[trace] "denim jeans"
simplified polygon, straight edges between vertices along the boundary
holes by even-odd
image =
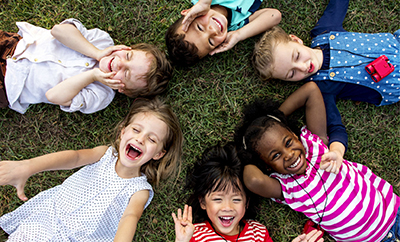
[[[399,210],[397,212],[396,219],[394,224],[386,236],[381,242],[400,242],[400,207]]]

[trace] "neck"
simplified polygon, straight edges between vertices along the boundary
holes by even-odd
[[[319,66],[317,67],[319,71],[322,67],[323,61],[323,51],[319,48],[315,48],[313,49],[312,49],[315,53],[317,57],[319,65]]]
[[[139,177],[140,175],[140,167],[137,167],[129,168],[122,165],[119,159],[118,159],[115,165],[115,170],[118,176],[124,179],[129,179],[135,177]]]

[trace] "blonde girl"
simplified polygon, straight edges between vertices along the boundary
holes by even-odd
[[[14,211],[0,217],[0,225],[9,235],[9,241],[24,241],[28,240],[46,241],[132,241],[138,221],[143,211],[149,204],[153,197],[152,185],[156,185],[162,180],[177,172],[180,165],[181,150],[183,139],[179,123],[177,118],[168,105],[159,100],[137,99],[133,104],[127,117],[117,126],[115,140],[112,146],[100,146],[92,149],[72,150],[53,153],[31,159],[19,161],[0,161],[0,185],[11,185],[17,188],[18,197],[22,200],[27,202]],[[68,178],[60,185],[42,192],[28,200],[24,193],[24,186],[28,178],[38,172],[49,170],[65,170],[75,168],[85,166]]]

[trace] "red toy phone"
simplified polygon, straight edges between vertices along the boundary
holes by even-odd
[[[317,240],[319,240],[323,235],[325,231],[318,225],[317,225],[313,222],[310,220],[308,220],[305,225],[303,231],[303,233],[308,234],[310,232],[314,230],[318,230],[322,232],[323,233],[319,236],[318,236]]]
[[[373,61],[365,67],[366,71],[371,75],[371,78],[375,81],[373,82],[378,82],[387,76],[392,72],[394,71],[394,67],[390,62],[389,64],[389,60],[384,54]]]

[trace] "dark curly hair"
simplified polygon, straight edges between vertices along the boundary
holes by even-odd
[[[182,21],[184,17],[184,15],[172,24],[168,29],[165,36],[166,44],[168,50],[168,54],[171,61],[174,65],[181,66],[190,66],[200,61],[201,57],[197,54],[199,49],[194,44],[184,40],[185,36],[184,34],[178,34],[177,32],[178,28],[182,25]]]
[[[187,202],[193,209],[194,218],[196,222],[202,222],[208,220],[207,212],[200,207],[200,200],[204,198],[209,193],[217,191],[223,191],[228,188],[232,188],[235,191],[244,192],[248,207],[244,216],[244,218],[255,218],[255,208],[258,203],[258,198],[245,187],[243,181],[243,168],[239,159],[233,142],[230,142],[224,146],[216,145],[205,150],[200,159],[198,159],[194,166],[187,174],[185,190],[191,190],[192,192],[187,201]]]
[[[280,103],[272,100],[257,100],[252,103],[245,106],[243,110],[243,117],[240,125],[235,129],[234,139],[239,158],[243,161],[243,165],[251,164],[255,165],[266,174],[270,173],[266,166],[265,162],[260,157],[258,150],[258,143],[264,133],[271,127],[275,125],[279,125],[297,134],[300,133],[297,120],[291,119],[288,121],[283,112],[279,110]]]

